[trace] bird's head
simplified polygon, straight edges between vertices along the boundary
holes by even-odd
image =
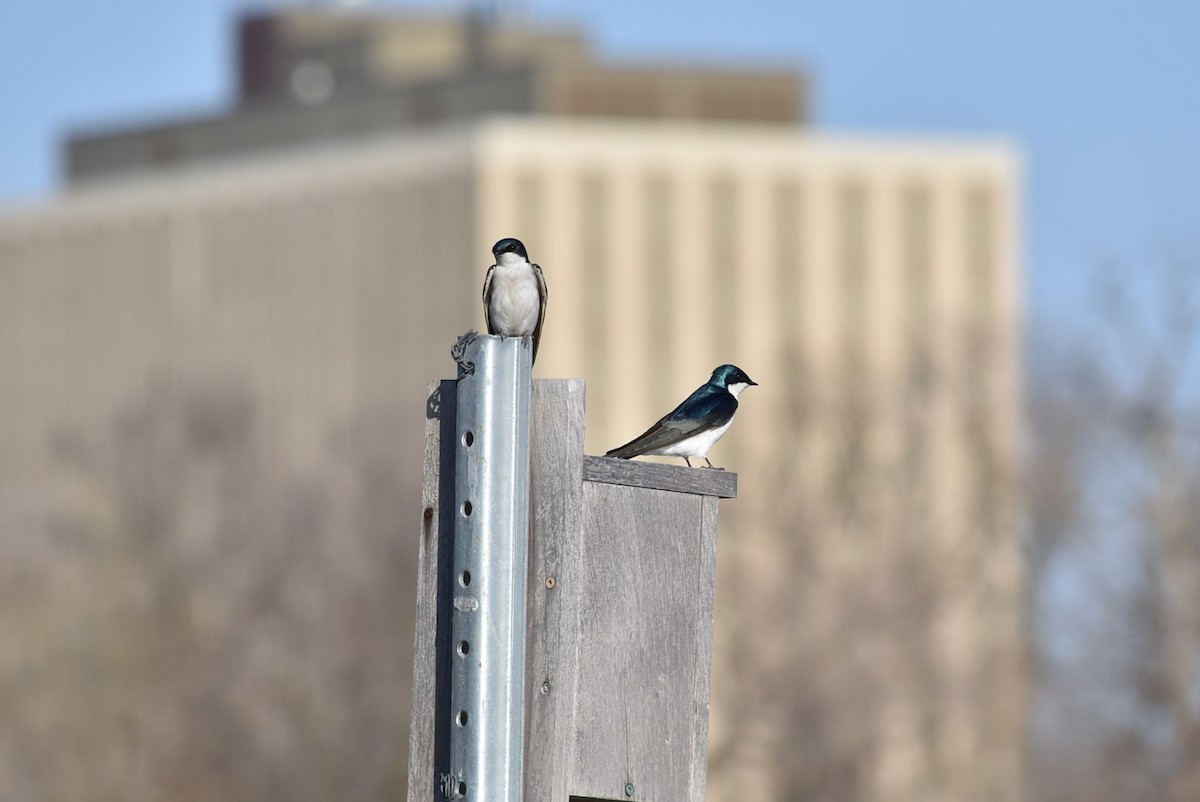
[[[500,240],[493,246],[492,251],[494,257],[498,263],[502,259],[504,254],[510,254],[522,260],[528,260],[528,255],[525,246],[521,241],[515,238],[505,238]]]
[[[736,397],[749,386],[757,386],[757,382],[753,381],[746,373],[736,366],[731,364],[725,364],[716,368],[713,372],[710,383],[726,389]]]

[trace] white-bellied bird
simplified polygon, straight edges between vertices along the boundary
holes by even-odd
[[[658,421],[643,434],[626,444],[607,452],[607,456],[627,459],[641,455],[679,456],[691,467],[690,458],[703,458],[709,468],[715,467],[707,456],[708,452],[730,427],[738,408],[738,397],[747,387],[758,385],[743,371],[730,363],[715,368],[709,381],[694,392],[670,413]]]
[[[520,240],[512,238],[498,240],[492,250],[495,262],[488,270],[483,288],[483,301],[486,326],[489,334],[505,337],[532,337],[532,360],[536,360],[547,303],[547,288],[541,267],[529,261],[526,249]]]

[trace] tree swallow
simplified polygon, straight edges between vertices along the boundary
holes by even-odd
[[[715,368],[708,383],[700,387],[670,413],[661,419],[640,436],[627,444],[607,452],[607,456],[627,459],[639,455],[681,456],[691,468],[690,457],[704,458],[709,468],[714,467],[706,454],[728,430],[738,408],[737,396],[748,387],[758,385],[739,368],[728,363]]]
[[[490,335],[532,337],[532,361],[536,360],[547,303],[547,288],[541,268],[529,261],[526,249],[522,242],[514,238],[506,238],[498,241],[492,248],[495,263],[488,270],[483,288],[483,301],[486,327]]]

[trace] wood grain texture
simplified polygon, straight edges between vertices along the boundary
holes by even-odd
[[[697,743],[707,744],[707,719],[698,733],[695,693],[707,688],[710,655],[699,661],[699,653],[711,651],[711,621],[701,622],[701,589],[714,581],[700,547],[704,496],[594,482],[584,483],[587,517],[580,550],[581,572],[573,591],[577,593],[576,694],[571,749],[571,794],[620,800],[628,782],[634,786],[631,798],[644,802],[701,802],[703,786],[695,781],[705,773]]]
[[[706,468],[696,468],[589,455],[584,457],[584,480],[588,481],[672,491],[725,498],[735,498],[737,494],[737,473]]]
[[[575,549],[583,518],[583,494],[584,382],[577,380],[539,380],[534,383],[531,416],[531,519],[527,621],[525,798],[526,802],[560,802],[568,797],[568,748],[575,689],[573,681],[573,647],[575,580],[572,569],[579,564]],[[547,587],[547,579],[552,579],[553,588]]]
[[[426,429],[422,499],[421,537],[419,543],[413,677],[408,776],[408,802],[433,802],[441,799],[438,783],[439,768],[448,765],[449,735],[449,663],[449,597],[453,547],[454,499],[454,439],[456,408],[456,384],[453,380],[430,383],[426,407]]]
[[[708,751],[712,661],[714,632],[717,547],[718,499],[710,496],[701,500],[701,524],[698,535],[698,581],[696,586],[697,602],[697,635],[694,658],[697,669],[695,674],[692,698],[694,725],[692,751],[692,789],[696,799],[701,800],[705,797]]]

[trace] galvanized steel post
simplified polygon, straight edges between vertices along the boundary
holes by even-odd
[[[529,435],[532,349],[528,339],[480,336],[466,346],[463,362],[474,364],[474,371],[458,380],[457,399],[455,500],[456,508],[453,587],[450,752],[449,774],[442,781],[446,798],[493,802],[521,802],[523,786],[525,626],[529,496]]]

